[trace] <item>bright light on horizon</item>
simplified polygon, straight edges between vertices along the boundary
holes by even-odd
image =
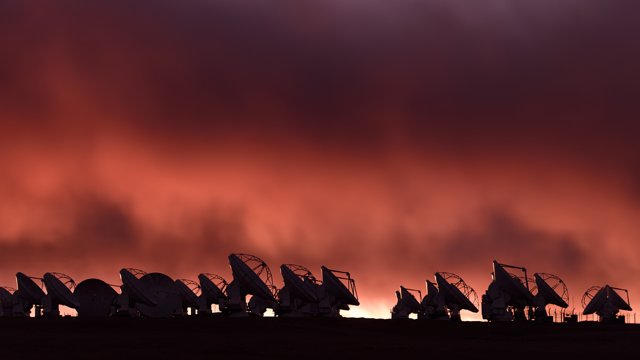
[[[384,303],[378,302],[378,303],[366,306],[367,307],[359,306],[350,306],[350,311],[342,311],[340,312],[343,317],[350,318],[362,318],[383,319],[387,319],[391,318],[390,313],[391,309],[388,305]]]

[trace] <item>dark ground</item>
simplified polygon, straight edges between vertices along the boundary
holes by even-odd
[[[444,359],[503,357],[513,355],[524,355],[518,358],[549,358],[549,354],[568,359],[589,358],[604,354],[608,359],[620,354],[634,359],[640,344],[640,325],[606,325],[594,323],[556,324],[505,323],[501,324],[429,322],[410,320],[250,318],[246,319],[209,318],[140,319],[128,318],[86,319],[75,318],[41,319],[0,318],[0,356],[4,359],[57,359],[66,357],[88,359],[185,359],[218,358],[239,359],[252,358],[267,359],[350,358],[402,359],[438,357]]]

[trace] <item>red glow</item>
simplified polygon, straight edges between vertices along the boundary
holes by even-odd
[[[0,46],[11,51],[0,63],[0,284],[13,284],[15,271],[38,275],[50,270],[66,272],[78,281],[92,276],[116,283],[121,266],[166,272],[176,278],[195,278],[200,271],[230,276],[225,257],[231,252],[256,253],[275,269],[282,263],[300,263],[319,273],[320,264],[348,270],[357,281],[363,312],[385,317],[400,284],[419,289],[435,271],[457,272],[481,295],[490,281],[491,259],[560,275],[569,287],[573,306],[579,308],[579,297],[590,285],[607,283],[630,288],[632,305],[639,292],[638,161],[636,89],[628,84],[640,77],[638,46],[629,46],[640,27],[623,15],[605,18],[601,11],[620,11],[613,5],[579,2],[587,20],[574,23],[564,7],[528,5],[529,22],[514,29],[520,15],[514,9],[498,7],[472,15],[458,6],[396,5],[390,13],[370,5],[317,5],[322,11],[305,9],[314,22],[273,10],[262,13],[250,5],[193,2],[188,5],[108,3],[71,10],[62,2],[45,6],[0,5]],[[414,17],[429,7],[432,22]],[[610,34],[600,34],[601,23],[609,24]]]

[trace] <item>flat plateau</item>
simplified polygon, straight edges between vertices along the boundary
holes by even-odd
[[[122,318],[0,318],[0,332],[1,356],[6,359],[80,358],[85,359],[187,359],[216,358],[239,359],[253,358],[304,359],[369,358],[382,359],[443,356],[450,359],[468,358],[528,358],[553,355],[569,359],[597,356],[636,355],[640,344],[640,325],[587,323],[567,324],[503,323],[462,322],[458,323],[405,320],[353,319],[247,318],[194,317],[159,319]]]

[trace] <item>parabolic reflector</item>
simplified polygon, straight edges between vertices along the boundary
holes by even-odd
[[[144,284],[142,284],[140,279],[139,279],[131,272],[127,269],[121,269],[120,274],[121,280],[123,284],[123,291],[129,294],[130,299],[137,303],[142,303],[148,305],[156,305],[155,300],[150,297],[150,291],[146,289]]]
[[[438,289],[436,285],[432,282],[428,280],[426,280],[427,293],[422,300],[421,303],[423,306],[427,306],[433,304],[434,301],[438,294]]]
[[[554,275],[548,274],[538,273],[534,273],[535,282],[537,287],[538,295],[540,295],[545,299],[545,303],[555,305],[564,308],[568,308],[568,303],[563,299],[563,295],[566,296],[566,288],[561,280]],[[551,286],[548,282],[544,277],[551,278],[559,280],[556,284],[555,288]],[[557,287],[561,289],[561,295],[556,290]]]
[[[226,299],[227,297],[225,293],[228,284],[225,279],[215,274],[203,274],[198,274],[198,277],[202,294],[204,295],[209,303],[218,303],[219,299]]]
[[[477,300],[477,295],[475,295],[475,291],[471,288],[457,275],[450,273],[444,273],[436,272],[435,277],[438,287],[439,293],[444,297],[446,305],[457,305],[460,309],[464,309],[475,313],[479,312],[476,306],[469,298],[472,293]],[[467,294],[463,293],[464,290]],[[453,280],[453,283],[449,282]]]
[[[323,285],[326,287],[327,291],[346,304],[358,306],[359,302],[357,298],[355,287],[355,281],[350,277],[349,273],[330,269],[324,266],[322,266]],[[347,276],[341,278],[347,282],[346,286],[333,272],[343,273]]]
[[[438,294],[439,290],[435,283],[432,282],[428,280],[426,281],[427,285],[427,296],[431,296],[432,295],[434,296]]]
[[[154,318],[168,317],[173,315],[182,310],[182,302],[179,290],[173,280],[167,275],[160,273],[147,273],[138,280],[146,292],[146,296],[153,300],[156,305],[150,305],[143,303],[136,304],[136,307],[143,316]]]
[[[582,298],[582,303],[584,307],[583,315],[589,315],[595,313],[599,316],[601,321],[611,321],[616,319],[616,314],[621,310],[631,311],[632,309],[629,304],[628,300],[624,300],[617,292],[616,290],[626,291],[628,299],[628,291],[625,289],[615,288],[608,285],[601,287],[594,286],[588,289],[584,294]]]
[[[406,288],[404,286],[400,286],[401,292],[401,298],[404,303],[412,312],[416,312],[420,310],[421,309],[421,305],[420,303],[412,293]]]
[[[45,295],[44,291],[29,277],[23,273],[19,272],[16,275],[17,285],[20,292],[20,296],[29,302],[35,304],[39,304]]]
[[[315,278],[309,270],[299,265],[289,264],[283,264],[280,268],[284,283],[293,295],[309,302],[314,302],[318,301],[317,285],[315,285]]]
[[[246,254],[231,254],[229,257],[229,262],[232,270],[234,281],[238,281],[243,293],[254,295],[267,300],[276,301],[271,289],[275,288],[270,270],[264,261],[255,256]]]
[[[79,302],[76,296],[71,292],[75,286],[75,284],[71,278],[65,274],[48,272],[44,274],[43,281],[48,293],[52,298],[55,303],[67,306],[76,310],[79,306]]]
[[[79,307],[77,309],[79,316],[97,317],[110,316],[112,309],[118,295],[116,291],[109,285],[105,282],[99,279],[86,279],[78,284],[75,288],[74,294],[79,303]]]
[[[584,308],[583,313],[584,315],[588,315],[592,314],[601,309],[607,300],[607,291],[606,287],[592,287],[587,290],[584,295],[582,299]],[[591,297],[590,301],[585,305],[585,301],[590,295]],[[595,291],[595,295],[591,295],[594,293]]]
[[[619,309],[622,310],[628,311],[632,311],[632,309],[627,301],[622,298],[615,290],[616,289],[607,285],[608,291],[608,298],[611,303]]]
[[[12,304],[13,302],[13,291],[16,291],[14,290],[10,291],[10,289],[5,287],[0,287],[0,304],[2,307],[6,307]]]
[[[503,265],[494,260],[493,262],[494,268],[494,275],[496,283],[508,294],[512,297],[512,300],[523,301],[527,304],[532,304],[533,296],[531,293],[518,278],[513,277],[510,273],[506,271]]]
[[[183,305],[190,307],[198,307],[198,294],[195,293],[200,291],[200,286],[196,282],[186,279],[177,279],[175,283],[180,295]]]
[[[15,315],[15,313],[28,314],[31,308],[34,304],[34,303],[28,300],[23,296],[21,294],[20,290],[16,290],[13,293],[14,305],[17,305],[15,306],[13,311]]]

